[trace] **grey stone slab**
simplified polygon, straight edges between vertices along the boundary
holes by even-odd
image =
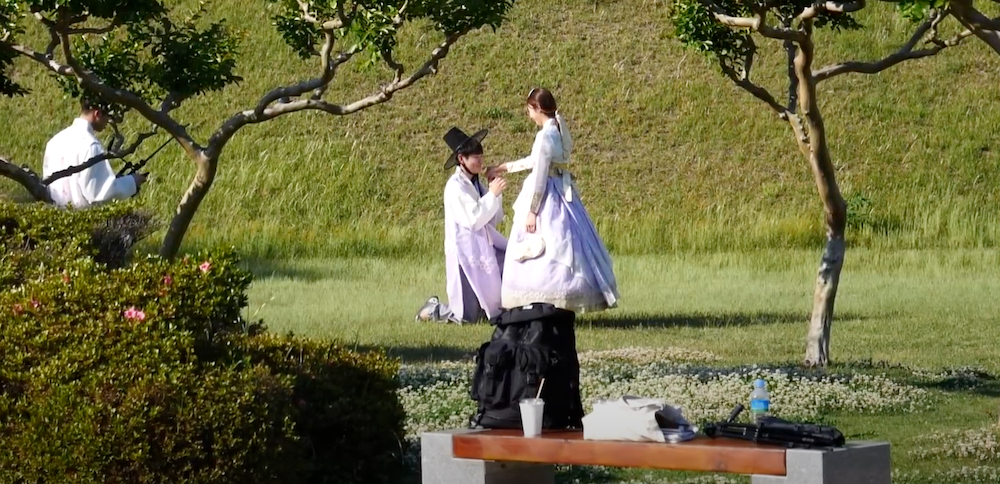
[[[452,436],[459,434],[476,432],[478,430],[464,429],[457,429],[433,432],[426,432],[421,435],[421,484],[554,484],[554,465],[508,462],[497,462],[457,458],[453,457]]]

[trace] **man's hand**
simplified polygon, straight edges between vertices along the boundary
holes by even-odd
[[[490,186],[489,190],[494,196],[499,197],[505,188],[506,186],[506,179],[498,177],[490,181]]]
[[[141,186],[146,181],[148,173],[142,173],[138,172],[131,175],[136,183],[137,191]]]

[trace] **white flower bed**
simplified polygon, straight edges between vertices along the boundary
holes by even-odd
[[[954,458],[970,458],[980,461],[1000,461],[1000,429],[996,426],[989,426],[983,428],[934,433],[923,439],[933,447],[912,451],[914,455],[919,458],[939,457]]]
[[[897,383],[885,377],[863,374],[848,376],[825,376],[795,368],[763,368],[755,366],[725,369],[707,367],[706,363],[718,362],[719,358],[711,353],[674,348],[625,348],[613,350],[581,352],[581,390],[585,411],[589,412],[593,399],[616,398],[626,394],[662,399],[682,409],[686,418],[695,423],[725,419],[736,404],[747,406],[753,380],[763,378],[768,382],[773,412],[777,417],[800,421],[816,421],[826,412],[843,411],[864,414],[913,411],[925,408],[929,401],[927,390]],[[466,427],[476,407],[470,396],[471,378],[475,368],[473,362],[443,362],[431,364],[403,364],[400,373],[401,388],[400,397],[406,413],[407,463],[414,469],[419,468],[419,434],[424,431]],[[618,484],[731,484],[748,482],[745,476],[705,475],[696,477],[632,478],[624,480]],[[578,476],[569,481],[584,484],[604,479],[588,479],[586,468],[573,472]],[[982,467],[971,472],[976,477],[988,474]]]
[[[754,367],[719,369],[696,366],[691,363],[718,360],[714,355],[675,348],[626,348],[617,350],[581,353],[581,390],[585,408],[589,412],[591,402],[598,398],[615,398],[628,394],[662,399],[681,408],[688,419],[694,422],[717,421],[725,418],[737,403],[746,404],[755,378],[764,378],[768,383],[774,415],[793,420],[813,420],[828,411],[846,411],[863,414],[918,410],[926,405],[926,390],[896,383],[882,376],[858,375],[847,377],[813,376],[792,368],[767,369]],[[402,387],[400,395],[407,414],[406,436],[416,438],[421,431],[465,427],[476,407],[469,394],[474,365],[470,362],[445,362],[434,364],[403,365],[400,375]]]

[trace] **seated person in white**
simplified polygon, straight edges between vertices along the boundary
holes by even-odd
[[[478,177],[485,171],[482,159],[483,151],[481,141],[487,133],[485,129],[469,137],[457,128],[453,128],[443,137],[453,152],[445,163],[445,170],[458,165],[446,184],[444,192],[445,224],[445,249],[448,305],[442,304],[436,296],[430,297],[414,318],[418,321],[452,322],[457,323],[474,322],[493,317],[501,312],[501,275],[507,241],[495,228],[503,219],[501,195],[506,185],[504,178],[495,178],[489,182],[489,189],[485,190]]]
[[[146,174],[138,173],[117,178],[109,161],[103,160],[82,171],[56,180],[49,185],[48,190],[49,196],[56,205],[62,207],[70,205],[74,208],[83,208],[113,199],[126,199],[136,194],[146,178]],[[71,125],[58,133],[47,143],[44,155],[43,168],[43,177],[47,178],[57,172],[86,163],[90,159],[104,154],[104,148],[94,133],[105,130],[110,120],[109,115],[96,103],[85,97],[81,99],[81,114]]]

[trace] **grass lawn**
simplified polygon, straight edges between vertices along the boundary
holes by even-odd
[[[843,389],[825,394],[832,384],[820,374],[795,368],[801,357],[819,251],[766,251],[746,253],[616,257],[616,269],[623,298],[619,309],[578,318],[579,351],[645,347],[713,355],[676,358],[679,364],[639,386],[664,398],[684,400],[683,392],[694,391],[693,408],[725,382],[690,380],[685,388],[657,386],[664,375],[690,374],[692,368],[712,368],[735,374],[757,364],[787,376],[790,394],[787,408],[792,415],[835,424],[850,438],[892,441],[896,482],[1000,482],[1000,471],[993,467],[1000,459],[997,430],[1000,360],[998,314],[1000,283],[996,270],[1000,257],[995,251],[874,251],[849,249],[837,301],[830,375],[884,375],[896,390],[866,389],[869,393],[918,392],[912,403],[850,407],[859,390]],[[255,261],[248,263],[258,277],[252,288],[249,313],[264,319],[272,330],[340,340],[362,347],[385,346],[402,358],[407,368],[448,367],[447,361],[461,360],[487,339],[492,329],[484,325],[449,326],[413,322],[414,312],[431,293],[443,296],[444,272],[442,260],[334,259],[287,261]],[[424,415],[425,407],[408,408],[409,418],[431,426],[463,417],[468,404],[459,366],[459,378],[445,394],[407,387],[432,405],[433,419]],[[562,480],[585,482],[675,482],[703,482],[685,474],[574,468],[561,470]],[[795,375],[827,382],[797,390]],[[828,399],[816,408],[799,407],[795,400]],[[720,403],[727,409],[744,398],[738,395]],[[647,362],[633,362],[633,368],[654,367]]]

